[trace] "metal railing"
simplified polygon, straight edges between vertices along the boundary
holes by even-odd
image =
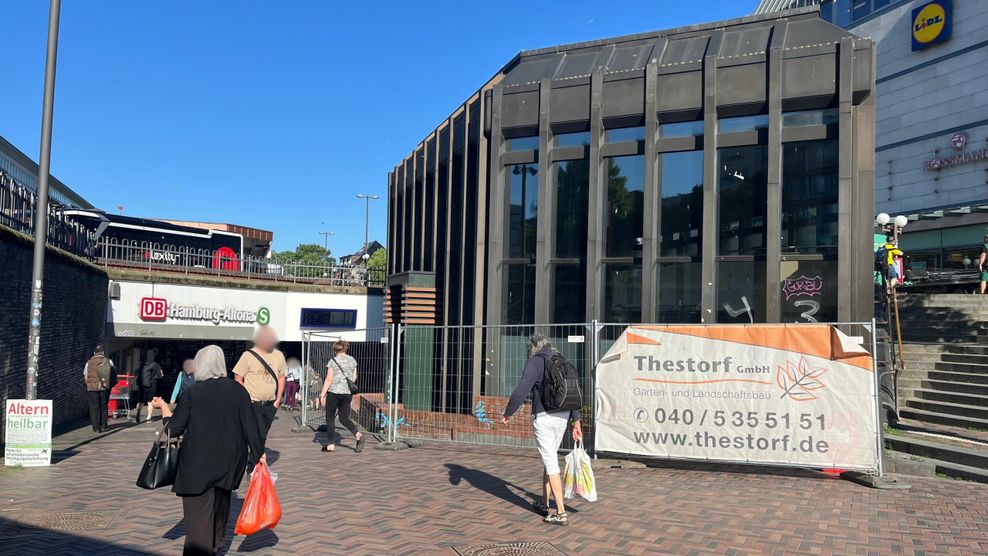
[[[34,224],[38,208],[37,196],[35,192],[29,189],[0,169],[0,223],[17,231],[34,236]],[[48,220],[47,243],[81,257],[90,259],[94,257],[96,245],[95,234],[76,222],[71,221],[61,210],[61,206],[56,203],[48,203]]]
[[[385,269],[358,266],[319,264],[277,263],[271,259],[249,256],[241,258],[232,257],[220,250],[199,249],[160,243],[111,239],[98,242],[95,256],[101,265],[145,270],[149,272],[169,272],[193,275],[232,277],[247,279],[351,287],[383,287],[385,279]]]

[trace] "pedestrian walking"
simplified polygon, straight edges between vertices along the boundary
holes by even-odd
[[[214,344],[197,351],[193,365],[195,383],[179,396],[178,404],[173,414],[167,403],[160,397],[153,398],[152,405],[160,410],[170,437],[183,436],[176,475],[172,491],[182,498],[186,536],[183,555],[214,555],[223,547],[230,514],[231,492],[239,487],[249,461],[263,458],[263,444],[249,394],[244,388],[227,379],[225,359],[222,349]]]
[[[333,346],[333,355],[327,365],[327,375],[320,394],[320,398],[325,404],[327,433],[329,437],[328,444],[322,448],[322,452],[335,452],[336,437],[335,430],[335,418],[338,414],[341,423],[356,438],[356,445],[354,451],[358,453],[362,452],[365,442],[364,436],[357,428],[350,418],[352,396],[357,380],[357,361],[347,353],[349,345],[346,340],[337,340]]]
[[[163,376],[163,371],[161,365],[156,362],[157,350],[152,348],[146,351],[145,355],[145,359],[139,370],[137,378],[139,387],[138,398],[135,419],[136,423],[141,423],[141,409],[147,407],[147,414],[146,421],[150,421],[153,415],[154,409],[150,404],[151,400],[157,396],[158,382]]]
[[[320,394],[320,390],[323,384],[323,381],[319,373],[315,369],[308,365],[306,365],[306,372],[308,379],[308,393],[310,408],[316,410],[321,409],[323,405],[323,401]]]
[[[983,243],[980,251],[978,267],[979,268],[980,288],[979,290],[980,294],[985,294],[988,289],[988,234],[986,234],[983,239]]]
[[[109,392],[116,381],[114,362],[105,356],[102,346],[96,346],[92,355],[85,366],[84,379],[87,391],[87,398],[89,414],[92,428],[94,432],[104,432],[107,428]]]
[[[285,376],[287,369],[287,362],[282,352],[277,349],[278,339],[274,330],[268,326],[261,326],[255,333],[252,348],[243,353],[233,370],[235,380],[245,387],[250,397],[258,424],[258,429],[264,444],[281,402],[285,387]]]
[[[287,358],[287,364],[285,392],[285,398],[283,403],[287,410],[292,411],[297,410],[297,398],[300,387],[300,381],[302,374],[302,366],[300,361],[296,357]]]
[[[194,359],[184,359],[182,366],[182,372],[180,372],[173,389],[170,400],[170,403],[174,405],[183,393],[189,389],[195,382],[194,373]]]
[[[582,396],[579,390],[579,380],[575,369],[550,343],[542,334],[533,334],[529,341],[530,358],[526,362],[521,380],[512,394],[501,419],[502,424],[507,425],[511,416],[520,408],[530,394],[532,399],[533,431],[544,469],[541,500],[533,504],[533,508],[544,516],[544,522],[559,525],[568,525],[568,518],[564,504],[563,487],[560,475],[558,452],[570,420],[572,420],[572,437],[575,443],[582,440],[581,416]],[[555,513],[549,512],[550,493],[555,502]]]

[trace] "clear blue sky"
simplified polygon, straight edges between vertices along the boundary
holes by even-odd
[[[128,215],[239,223],[275,231],[275,249],[290,249],[300,242],[321,243],[320,230],[336,231],[330,247],[337,254],[357,250],[363,243],[364,206],[355,193],[385,194],[387,172],[429,132],[519,50],[667,28],[751,14],[758,0],[610,2],[376,2],[211,0],[205,1],[63,0],[62,9],[51,172],[100,208],[114,211],[119,204]],[[37,161],[38,157],[48,1],[7,1],[3,8],[3,47],[0,51],[0,134]],[[372,204],[371,237],[385,241],[385,200]]]

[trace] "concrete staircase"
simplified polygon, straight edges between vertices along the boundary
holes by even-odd
[[[964,294],[911,294],[898,294],[898,300],[901,329],[904,341],[931,343],[935,342],[962,343],[974,343],[985,342],[988,346],[988,296]]]
[[[900,372],[897,383],[898,413],[902,423],[885,438],[887,447],[927,462],[940,474],[988,483],[988,296],[956,294],[909,294],[899,296],[900,321],[904,340],[903,355],[905,369]]]

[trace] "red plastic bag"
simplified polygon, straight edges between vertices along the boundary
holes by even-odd
[[[283,513],[268,468],[264,462],[258,462],[251,477],[248,491],[239,516],[236,523],[235,534],[242,535],[251,535],[265,529],[274,529]]]

